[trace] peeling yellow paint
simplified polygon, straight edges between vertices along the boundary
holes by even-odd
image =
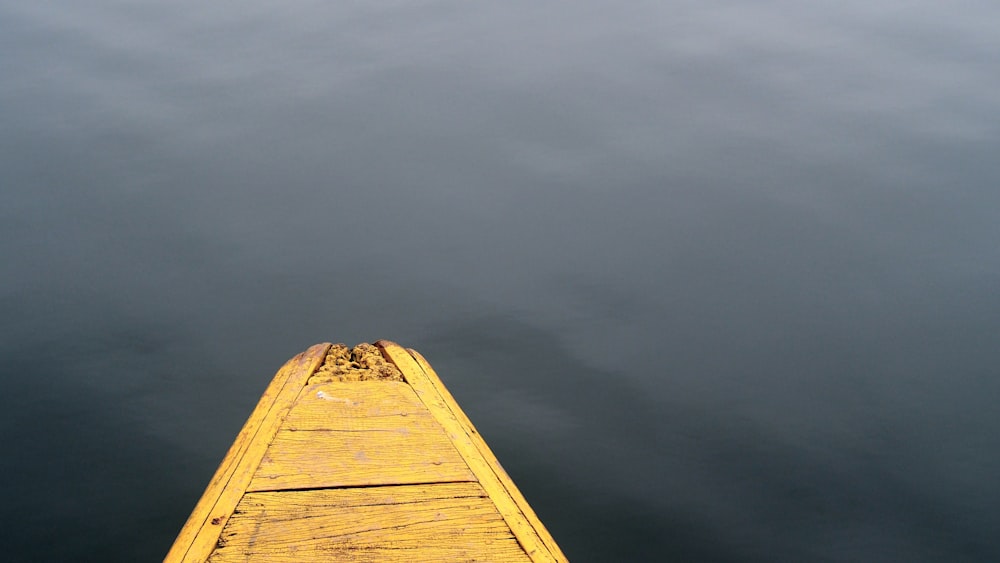
[[[166,558],[165,562],[308,561],[566,561],[564,556],[423,356],[385,340],[374,346],[317,345],[289,361],[276,376],[229,451]]]

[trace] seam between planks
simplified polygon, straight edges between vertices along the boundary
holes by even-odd
[[[302,487],[256,489],[252,491],[247,491],[247,494],[267,493],[294,492],[332,490],[342,490],[395,487],[426,486],[444,484],[464,484],[473,483],[478,484],[478,481],[446,479],[447,480],[424,481],[400,483],[367,484]]]

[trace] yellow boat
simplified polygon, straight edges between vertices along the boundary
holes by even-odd
[[[364,561],[446,562],[450,561],[559,562],[567,559],[426,360],[417,352],[386,340],[354,347],[319,343],[293,358],[279,370],[236,439],[166,557],[165,562],[263,562]]]

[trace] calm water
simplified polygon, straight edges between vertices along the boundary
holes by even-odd
[[[725,2],[402,2],[0,2],[0,342],[4,555],[12,561],[154,561],[160,559],[276,367],[314,342],[390,339],[421,350],[438,370],[573,561],[1000,561],[1000,120],[1000,5],[994,2]]]

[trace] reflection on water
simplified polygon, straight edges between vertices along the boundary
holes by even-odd
[[[262,389],[281,362],[316,341],[394,339],[421,350],[441,374],[572,560],[990,560],[999,558],[996,475],[1000,349],[1000,221],[1000,75],[993,71],[1000,8],[984,3],[953,7],[848,2],[822,8],[779,1],[754,4],[671,2],[615,8],[593,4],[240,5],[133,6],[107,0],[84,6],[69,2],[0,7],[0,352],[4,361],[1,420],[11,448],[0,464],[14,491],[3,509],[12,560],[146,560],[161,557]]]

